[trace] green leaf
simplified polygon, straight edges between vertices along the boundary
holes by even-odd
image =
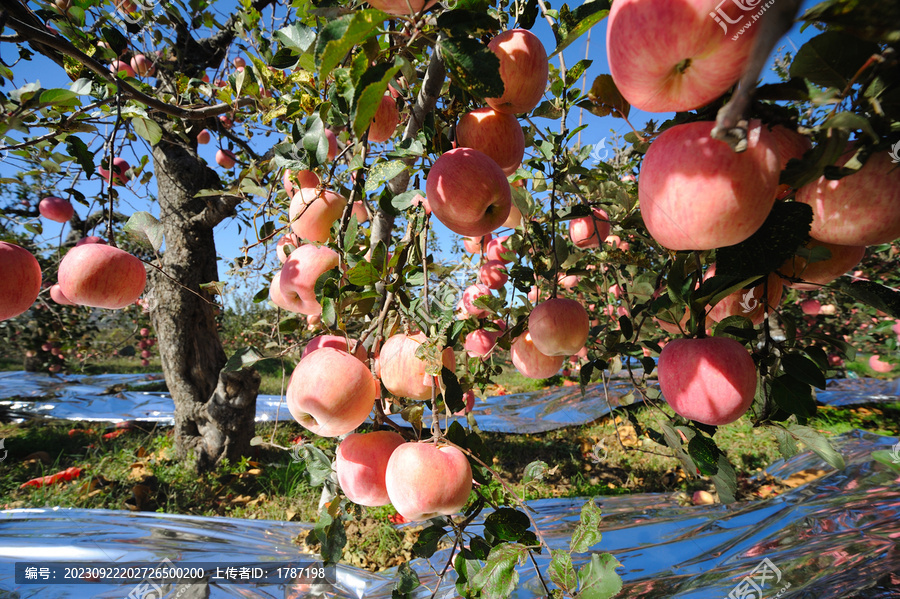
[[[823,390],[826,388],[826,378],[818,366],[811,360],[799,354],[785,354],[782,358],[782,366],[785,372],[798,380]]]
[[[803,245],[808,241],[810,226],[813,218],[812,209],[809,205],[797,202],[777,202],[761,227],[745,241],[735,245],[718,249],[716,253],[716,274],[743,277],[766,275],[780,268]]]
[[[775,378],[771,382],[771,389],[772,399],[778,407],[791,414],[795,414],[804,418],[812,417],[816,411],[816,406],[812,396],[810,385],[786,374]]]
[[[504,88],[500,73],[500,62],[498,57],[486,46],[479,41],[468,37],[440,38],[439,49],[449,75],[458,86],[479,98],[497,98],[503,95]]]
[[[316,38],[314,30],[301,23],[294,23],[275,32],[274,36],[279,41],[287,48],[296,52],[302,54],[309,50]]]
[[[399,567],[397,573],[397,578],[393,589],[398,592],[406,594],[411,592],[420,586],[420,582],[417,573],[410,567],[409,562],[403,562]]]
[[[399,212],[405,211],[411,207],[418,197],[425,197],[424,193],[417,189],[412,189],[395,196],[391,200],[391,206]]]
[[[898,455],[895,448],[893,452],[885,450],[879,450],[873,451],[871,455],[873,459],[887,466],[900,474],[900,455]]]
[[[393,65],[386,63],[380,63],[367,69],[360,78],[355,90],[351,111],[352,125],[354,134],[361,138],[364,132],[368,129],[389,84],[402,66],[402,59],[398,59]]]
[[[161,248],[164,240],[164,232],[162,223],[148,212],[141,211],[133,214],[126,223],[124,227],[124,232],[133,240],[137,243],[151,248],[157,251]]]
[[[417,538],[412,547],[413,552],[417,557],[429,558],[437,551],[439,540],[448,533],[443,527],[436,525],[432,525],[421,530]]]
[[[718,457],[721,452],[713,440],[708,438],[701,434],[695,434],[690,440],[688,444],[688,450],[689,454],[703,475],[712,476],[718,472]]]
[[[580,516],[580,521],[573,532],[570,542],[570,549],[572,552],[581,553],[587,552],[592,547],[601,541],[602,535],[600,530],[601,514],[601,510],[596,504],[593,499],[589,499],[582,508]]]
[[[42,92],[40,96],[39,103],[43,105],[50,105],[64,107],[71,107],[80,103],[77,94],[72,91],[64,89],[50,89]]]
[[[340,518],[334,518],[326,512],[321,513],[314,529],[315,536],[320,541],[320,548],[319,552],[326,563],[335,563],[339,562],[342,556],[342,550],[346,543],[346,534],[344,529],[343,522]]]
[[[106,26],[101,28],[101,34],[109,47],[116,56],[123,54],[127,50],[129,42],[123,34],[113,27]]]
[[[389,181],[408,168],[404,162],[400,160],[393,160],[385,162],[378,162],[372,165],[367,174],[365,185],[365,193],[370,194],[377,190],[380,186]]]
[[[841,277],[828,285],[858,301],[868,305],[895,318],[900,318],[900,292],[871,281],[853,280],[846,277]]]
[[[484,567],[471,578],[471,585],[475,590],[479,590],[483,599],[505,599],[510,596],[517,586],[519,575],[515,568],[518,563],[523,563],[529,550],[522,545],[514,543],[505,543],[492,548]]]
[[[261,355],[252,346],[239,349],[228,359],[221,372],[234,372],[251,367],[256,363],[265,357]]]
[[[773,425],[769,427],[775,436],[779,451],[784,458],[787,459],[791,458],[799,452],[796,442],[789,432],[782,427]]]
[[[530,463],[525,467],[522,479],[522,484],[527,485],[533,482],[542,481],[549,468],[547,463],[541,460],[537,460]]]
[[[441,377],[445,389],[443,397],[445,402],[451,413],[456,413],[465,410],[466,405],[463,401],[463,392],[455,372],[443,366],[441,372]]]
[[[518,541],[530,526],[530,521],[527,515],[517,509],[505,507],[501,507],[496,510],[486,517],[484,524],[485,536],[487,540],[494,544],[505,541],[514,542]]]
[[[336,66],[342,62],[347,54],[357,45],[363,42],[375,33],[380,24],[384,22],[386,15],[382,11],[371,9],[355,10],[352,14],[340,17],[326,24],[319,33],[315,53],[320,80],[324,80]]]
[[[331,461],[322,451],[313,445],[309,444],[305,444],[301,446],[300,454],[305,463],[307,471],[310,476],[310,486],[319,486],[329,479],[333,471]]]
[[[854,77],[856,73],[871,56],[880,52],[877,45],[837,31],[828,31],[809,40],[798,50],[790,66],[790,76],[806,78],[817,85],[843,90]]]
[[[592,554],[590,562],[578,570],[579,591],[577,595],[579,599],[609,599],[615,596],[621,591],[623,584],[620,576],[615,572],[615,568],[622,566],[615,557],[607,552],[603,554]]]
[[[347,279],[351,284],[361,286],[371,285],[380,280],[380,274],[376,268],[370,263],[366,261],[362,261],[347,272]]]
[[[806,447],[813,451],[829,464],[839,470],[845,468],[845,463],[843,457],[834,449],[826,438],[813,429],[802,425],[790,424],[788,428],[789,433],[797,440],[802,442]]]
[[[715,486],[721,502],[726,504],[735,502],[735,495],[737,488],[737,477],[733,468],[724,453],[720,453],[717,464],[718,468],[717,473],[710,477]]]
[[[840,112],[827,120],[822,124],[822,128],[841,129],[848,131],[861,131],[870,137],[873,141],[878,142],[879,138],[868,119],[861,115],[849,112]]]
[[[86,144],[78,137],[74,135],[67,135],[65,141],[68,152],[75,160],[84,171],[87,178],[91,178],[95,172],[94,157],[94,153],[90,152]]]
[[[621,94],[616,85],[611,75],[603,74],[595,78],[588,93],[589,109],[591,113],[601,117],[611,115],[617,118],[628,117],[630,110],[630,105]]]
[[[479,38],[493,33],[502,29],[501,23],[487,12],[487,8],[469,10],[458,4],[456,9],[440,13],[437,19],[437,27],[446,32],[447,36],[462,38],[468,37]]]
[[[563,4],[559,11],[559,18],[552,28],[558,45],[550,56],[554,56],[562,51],[587,31],[606,17],[610,9],[610,2],[606,0],[590,0],[582,4],[573,11],[569,10],[567,5]]]
[[[551,551],[552,558],[549,567],[549,575],[552,582],[561,588],[566,595],[572,595],[577,588],[578,580],[572,562],[571,556],[567,551],[556,549]]]
[[[135,133],[149,142],[151,146],[158,144],[162,136],[162,131],[159,125],[154,121],[150,119],[141,117],[134,117],[131,122]]]

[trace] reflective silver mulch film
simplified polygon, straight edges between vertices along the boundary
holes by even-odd
[[[781,478],[809,468],[823,468],[829,474],[772,499],[722,506],[684,507],[668,495],[650,494],[601,498],[603,540],[594,550],[613,553],[620,563],[625,586],[619,598],[769,599],[774,597],[828,599],[833,598],[886,599],[900,596],[900,464],[892,466],[872,459],[872,451],[900,449],[899,440],[857,431],[834,440],[848,465],[837,472],[809,452],[771,466],[766,473]],[[225,584],[213,581],[204,584],[159,586],[157,596],[137,585],[16,584],[13,564],[43,560],[88,561],[104,567],[116,562],[170,563],[184,567],[197,562],[216,563],[308,562],[315,557],[301,554],[291,540],[309,524],[72,509],[34,509],[0,511],[0,597],[55,599],[88,597],[141,599],[334,597],[388,599],[393,585],[393,571],[378,575],[348,567],[338,567],[334,585]],[[584,500],[552,499],[529,502],[541,531],[552,547],[565,550]],[[450,556],[446,549],[430,559],[411,562],[424,585],[414,596],[431,597],[439,573]],[[516,598],[536,597],[545,595],[531,566],[520,566]],[[456,598],[451,572],[434,596],[443,599]],[[591,559],[588,553],[576,556],[576,567]],[[547,555],[538,557],[538,565],[546,572]]]
[[[119,391],[120,386],[163,381],[162,375],[111,375],[90,376],[68,375],[57,376],[20,372],[7,372],[0,375],[0,418],[27,418],[36,416],[56,419],[117,422],[127,420],[151,421],[169,424],[173,422],[174,406],[168,394],[161,392]],[[601,385],[591,386],[583,399],[578,387],[560,387],[532,392],[503,395],[476,401],[474,416],[480,430],[495,432],[537,433],[596,420],[620,404],[620,399],[635,390],[627,380],[615,379],[608,384],[608,398]],[[817,392],[818,400],[831,405],[843,405],[900,401],[900,380],[890,381],[857,378],[828,381],[828,390]],[[291,418],[279,397],[262,395],[257,400],[257,421]]]

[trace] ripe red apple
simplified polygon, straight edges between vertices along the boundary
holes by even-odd
[[[381,349],[379,356],[380,375],[382,384],[392,395],[418,400],[431,399],[434,377],[426,373],[427,363],[415,356],[418,347],[427,339],[423,332],[414,335],[396,334],[386,340]],[[452,371],[455,371],[455,357],[452,348],[443,348],[441,355],[442,365]]]
[[[276,244],[276,254],[282,264],[287,260],[289,254],[294,251],[300,246],[300,242],[296,235],[289,233],[281,237]]]
[[[109,184],[113,185],[118,184],[124,185],[131,179],[127,172],[130,168],[129,163],[122,158],[116,157],[113,160],[113,174],[111,175],[109,170],[104,167],[109,164],[108,160],[104,160],[102,165],[97,167],[97,173]]]
[[[208,144],[211,140],[211,134],[207,129],[203,129],[197,136],[197,140],[198,144]]]
[[[369,218],[368,212],[363,202],[354,202],[351,207],[352,214],[356,216],[358,224],[362,224],[368,222]]]
[[[315,188],[302,187],[294,194],[288,211],[292,229],[299,239],[322,243],[330,240],[332,224],[339,219],[347,202],[346,198],[329,190],[319,190]]]
[[[474,390],[470,389],[465,392],[463,399],[464,399],[465,407],[464,409],[454,413],[453,415],[458,416],[463,416],[473,411],[475,402],[475,394]]]
[[[757,385],[756,367],[749,353],[741,343],[733,339],[721,337],[709,337],[700,339],[676,339],[667,343],[660,354],[658,365],[659,384],[664,398],[676,413],[688,419],[711,425],[727,424],[736,420],[748,410],[753,401]]]
[[[810,263],[803,257],[796,255],[790,259],[781,267],[780,272],[787,277],[803,279],[804,283],[794,283],[787,279],[782,279],[784,285],[801,290],[814,290],[834,280],[851,270],[860,263],[865,254],[866,246],[847,246],[827,243],[811,238],[805,248],[824,247],[830,251],[831,255],[828,259]]]
[[[485,256],[488,261],[499,261],[505,264],[512,262],[516,256],[515,251],[510,248],[508,242],[510,236],[499,236],[488,241],[485,247]]]
[[[503,227],[514,228],[522,227],[524,223],[524,218],[521,212],[515,203],[511,203],[510,213],[503,225]]]
[[[741,289],[732,293],[715,304],[710,310],[707,316],[710,321],[719,322],[730,316],[738,315],[748,318],[755,325],[761,324],[766,316],[766,306],[763,300],[767,284],[761,284],[751,289]],[[783,292],[782,278],[776,273],[770,273],[767,280],[768,292],[766,296],[770,312],[780,304]],[[705,278],[711,278],[715,272],[715,265],[711,265],[707,272]]]
[[[385,475],[386,486],[390,501],[399,514],[411,521],[425,520],[441,515],[451,515],[461,510],[467,502],[472,488],[472,471],[466,456],[453,446],[441,446],[424,443],[405,443],[396,448],[389,459]]]
[[[441,155],[433,164],[426,181],[426,194],[434,215],[446,226],[457,234],[474,237],[481,237],[500,227],[509,215],[511,203],[511,190],[505,175],[496,162],[482,152],[469,148],[456,148]]]
[[[508,177],[516,172],[524,157],[525,141],[522,129],[514,115],[496,111],[490,108],[480,108],[462,115],[459,119],[456,131],[456,140],[459,147],[466,147],[479,150],[494,160]]]
[[[0,321],[7,320],[25,312],[36,300],[41,289],[42,275],[40,265],[32,254],[20,246],[6,242],[0,242]]]
[[[402,436],[392,431],[377,431],[368,433],[351,433],[339,445],[336,451],[335,468],[341,489],[349,500],[356,504],[371,507],[382,506],[390,504],[385,481],[385,474],[390,457],[394,450],[405,442]]]
[[[323,311],[315,295],[315,285],[318,278],[327,271],[338,266],[339,258],[337,253],[329,248],[310,244],[300,246],[289,255],[278,277],[279,281],[277,288],[287,305],[282,307],[291,311],[307,315],[319,315]],[[270,289],[273,293],[273,300],[278,305],[274,289]]]
[[[325,134],[328,141],[329,147],[327,154],[327,160],[329,161],[333,160],[338,153],[338,146],[337,139],[336,135],[331,129],[325,128]]]
[[[704,250],[733,245],[745,240],[761,226],[773,206],[779,177],[778,162],[775,143],[770,132],[757,121],[751,121],[747,135],[748,149],[741,153],[735,153],[728,144],[709,137],[715,123],[704,121],[673,126],[665,131],[651,144],[643,162],[638,187],[641,213],[648,231],[655,240],[670,250]]]
[[[844,245],[865,246],[891,242],[900,237],[900,170],[886,151],[871,155],[863,167],[855,173],[839,180],[828,180],[823,177],[800,188],[796,194],[796,200],[810,205],[813,210],[813,220],[810,232],[811,237],[828,243]],[[842,166],[853,156],[851,151],[842,156],[837,165]]]
[[[373,0],[368,4],[373,8],[375,8],[391,15],[405,15],[416,14],[425,9],[429,8],[435,4],[437,0],[405,0]],[[409,9],[412,9],[412,14]]]
[[[462,296],[463,309],[470,315],[479,318],[487,316],[490,312],[490,310],[475,305],[475,300],[480,297],[485,296],[491,296],[490,288],[483,284],[475,284],[466,288]]]
[[[82,238],[75,243],[75,247],[87,244],[108,244],[105,240],[97,236],[87,236]]]
[[[76,305],[67,298],[60,288],[59,284],[55,284],[50,287],[50,296],[52,300],[56,303],[60,305]]]
[[[350,432],[362,424],[372,411],[376,395],[376,381],[367,367],[347,352],[331,347],[325,347],[309,354],[301,360],[291,375],[286,395],[287,405],[292,416],[303,426],[315,434],[325,437],[336,437]]]
[[[464,247],[467,252],[474,254],[480,254],[484,253],[486,246],[494,237],[490,234],[477,238],[464,237],[463,240]]]
[[[874,371],[880,373],[885,373],[889,372],[893,369],[893,365],[887,362],[881,360],[877,354],[873,354],[869,359],[868,363],[870,368]]]
[[[548,356],[542,353],[535,347],[530,333],[526,332],[515,340],[511,346],[510,353],[511,360],[517,371],[527,378],[538,379],[548,378],[557,374],[565,360],[565,356]]]
[[[549,69],[547,53],[538,37],[529,31],[522,29],[515,29],[502,32],[489,41],[488,48],[500,59],[500,74],[504,87],[504,93],[498,98],[484,98],[490,107],[500,112],[516,114],[529,112],[535,108],[541,100],[547,85]]]
[[[146,284],[146,271],[143,263],[133,255],[110,245],[96,243],[73,247],[65,256],[59,266],[58,278],[60,287],[66,298],[78,305],[112,309],[120,309],[134,303],[144,291]]]
[[[616,0],[607,18],[606,46],[611,75],[624,98],[636,108],[650,112],[681,112],[701,107],[721,96],[740,78],[760,27],[749,27],[734,41],[738,25],[729,25],[717,17],[724,15],[728,23],[743,23],[750,19],[750,11],[741,9],[740,4],[713,0]]]
[[[589,318],[586,310],[578,301],[562,298],[553,298],[538,304],[531,312],[528,323],[528,330],[535,348],[541,353],[547,356],[568,356],[578,353],[586,344],[590,328]]]
[[[791,159],[801,159],[808,150],[812,148],[812,144],[809,138],[803,135],[794,129],[790,129],[781,125],[776,125],[770,129],[776,143],[777,153],[779,158],[780,170],[784,170]]]
[[[237,158],[233,152],[227,149],[219,149],[216,154],[215,160],[219,166],[228,169],[232,168],[237,163]]]
[[[581,281],[581,277],[577,275],[565,275],[564,273],[560,273],[558,279],[558,283],[564,290],[570,291],[576,288]]]
[[[376,143],[381,143],[387,141],[393,136],[400,121],[400,115],[394,100],[389,94],[385,94],[382,98],[370,125],[368,138],[369,142]]]
[[[135,72],[133,68],[127,63],[123,61],[119,60],[114,60],[110,65],[109,70],[114,76],[118,76],[120,73],[124,72],[126,76],[131,77],[135,77]]]
[[[822,308],[821,304],[818,300],[812,299],[808,299],[800,302],[800,306],[801,310],[805,315],[814,316],[820,314]]]
[[[483,264],[479,272],[479,281],[490,289],[499,289],[503,287],[508,280],[508,275],[505,264],[501,261],[497,260],[491,260]]]
[[[301,188],[309,188],[314,189],[318,187],[320,183],[320,179],[313,171],[307,170],[302,170],[295,173],[286,168],[282,178],[283,186],[289,198],[293,198],[297,190]]]
[[[49,196],[42,199],[39,204],[38,209],[41,216],[55,222],[64,223],[69,221],[74,216],[74,208],[68,200],[61,198]]]
[[[463,346],[469,357],[487,358],[493,351],[496,345],[497,340],[502,333],[498,331],[488,331],[484,329],[477,329],[467,334]]]
[[[240,57],[237,57],[233,59],[232,64],[237,68],[243,68],[246,66],[246,62],[244,58]]]
[[[347,340],[344,336],[338,335],[330,335],[326,334],[313,337],[306,345],[301,356],[301,359],[313,352],[325,347],[332,347],[349,353]],[[353,350],[352,355],[362,362],[365,365],[367,365],[367,349],[355,340],[350,340],[350,346]]]
[[[129,0],[114,0],[114,4],[116,5],[118,11],[123,14],[127,15],[133,13],[137,11],[137,7],[133,1]]]
[[[155,75],[156,67],[151,59],[142,54],[135,54],[130,61],[130,65],[134,73],[142,77],[151,77]]]
[[[581,217],[569,221],[569,234],[572,241],[576,246],[583,249],[594,248],[599,248],[602,242],[609,236],[611,228],[607,212],[601,209],[595,208],[592,210],[593,216]]]

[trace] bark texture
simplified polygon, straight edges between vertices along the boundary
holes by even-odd
[[[190,146],[166,129],[162,141],[152,150],[158,185],[158,199],[165,236],[162,269],[179,284],[151,268],[149,280],[151,318],[159,340],[159,350],[166,382],[175,404],[175,445],[178,456],[198,471],[210,470],[224,458],[233,461],[248,453],[254,432],[254,421],[260,378],[255,370],[220,373],[227,359],[216,329],[214,299],[199,288],[201,284],[218,280],[213,228],[228,212],[216,198],[194,198],[200,189],[220,187],[220,180]]]

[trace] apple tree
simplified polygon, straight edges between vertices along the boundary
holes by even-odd
[[[122,185],[158,205],[158,220],[139,210],[123,228],[147,245],[150,280],[146,298],[159,339],[164,374],[176,406],[175,437],[179,453],[201,470],[250,448],[258,380],[253,361],[290,353],[295,347],[242,348],[229,361],[216,326],[216,294],[222,292],[213,230],[227,218],[238,218],[254,237],[230,265],[235,275],[264,280],[255,299],[273,302],[271,329],[306,341],[285,398],[292,417],[315,434],[343,438],[334,458],[307,444],[302,451],[324,493],[315,535],[328,562],[341,558],[343,523],[357,508],[391,503],[405,519],[430,520],[415,551],[429,557],[446,535],[454,545],[458,592],[466,596],[507,597],[516,586],[515,567],[547,546],[520,494],[496,474],[476,431],[450,420],[510,362],[525,377],[548,378],[570,364],[605,394],[610,376],[627,376],[635,387],[619,404],[640,399],[652,409],[636,429],[673,452],[691,475],[710,475],[723,502],[734,500],[735,471],[714,441],[717,428],[744,416],[775,435],[787,456],[802,442],[838,468],[842,458],[806,423],[815,412],[814,389],[824,388],[830,352],[850,352],[848,342],[792,318],[781,299],[811,284],[900,318],[898,293],[876,281],[846,278],[870,245],[880,248],[900,237],[898,14],[892,4],[828,0],[800,14],[795,0],[749,10],[739,3],[595,0],[575,8],[543,2],[381,0],[365,3],[242,1],[221,14],[221,5],[57,0],[55,4],[14,0],[2,9],[6,54],[17,44],[18,58],[2,65],[5,149],[24,164],[64,174],[73,197],[84,179],[101,181],[100,194],[85,201],[111,242],[121,236],[110,215],[123,208]],[[599,510],[589,501],[567,551],[554,547],[545,584],[569,596],[609,597],[621,588],[614,557],[596,554],[575,570],[572,557],[599,542]],[[622,119],[629,128],[608,159],[580,141],[579,111]],[[562,51],[606,18],[609,72],[591,57],[568,64]],[[795,18],[817,28],[794,54],[776,51],[777,83],[757,84],[770,55]],[[20,82],[35,53],[56,64],[73,82],[52,90]],[[437,222],[472,255],[451,263],[434,258]],[[215,170],[197,152],[211,131],[219,141]],[[465,528],[486,507],[493,508],[480,535]],[[398,594],[415,588],[415,574],[402,569]],[[665,115],[636,127],[634,108]],[[376,433],[353,433],[374,410]],[[529,30],[549,24],[553,49]],[[120,159],[126,144],[142,159],[133,167]],[[526,486],[548,467],[538,461],[526,471]]]

